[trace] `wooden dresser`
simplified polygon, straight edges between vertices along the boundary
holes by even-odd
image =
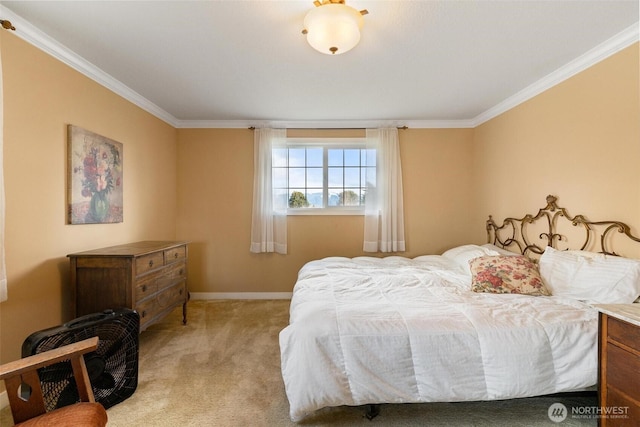
[[[598,305],[599,315],[599,403],[600,409],[599,426],[637,426],[640,422],[640,304],[614,304],[612,305]]]
[[[76,317],[101,311],[112,308],[127,308],[134,309],[140,314],[140,331],[168,315],[176,306],[183,305],[183,323],[187,323],[187,304],[188,300],[187,275],[187,259],[188,253],[187,242],[175,241],[143,241],[87,251],[68,255],[70,259],[72,302]]]

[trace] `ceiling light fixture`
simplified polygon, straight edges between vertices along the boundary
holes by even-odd
[[[308,43],[319,52],[332,55],[345,53],[357,45],[360,39],[360,30],[363,25],[363,15],[368,14],[367,9],[359,11],[345,4],[345,0],[314,0],[315,8],[308,12],[304,20],[304,28],[302,33],[306,35]]]

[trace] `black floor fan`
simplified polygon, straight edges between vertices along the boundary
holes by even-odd
[[[105,311],[80,317],[62,325],[33,333],[24,342],[22,348],[22,356],[26,357],[96,336],[99,338],[97,351],[85,355],[85,360],[96,402],[101,403],[106,409],[130,397],[137,388],[138,372],[139,314],[133,310],[123,308]],[[77,402],[79,399],[70,362],[66,361],[38,370],[47,410],[50,410]]]

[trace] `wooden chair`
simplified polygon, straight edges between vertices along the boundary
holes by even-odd
[[[0,366],[0,379],[4,380],[15,425],[20,427],[47,426],[65,426],[82,427],[97,426],[104,427],[107,423],[107,414],[103,406],[95,401],[83,354],[96,350],[98,343],[98,337],[93,337],[82,341],[44,352],[15,361]],[[65,360],[70,360],[78,390],[80,402],[47,412],[37,370],[38,369]],[[24,389],[26,383],[31,392],[27,399],[20,395],[21,385]]]

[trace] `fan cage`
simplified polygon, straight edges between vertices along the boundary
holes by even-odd
[[[103,405],[106,409],[130,397],[136,391],[138,371],[139,315],[134,310],[122,309],[116,311],[110,310],[98,314],[84,316],[58,327],[34,333],[23,343],[23,356],[40,353],[96,336],[100,337],[96,351],[88,353],[84,356],[95,400]],[[47,411],[78,402],[79,398],[70,361],[63,361],[38,370]]]

